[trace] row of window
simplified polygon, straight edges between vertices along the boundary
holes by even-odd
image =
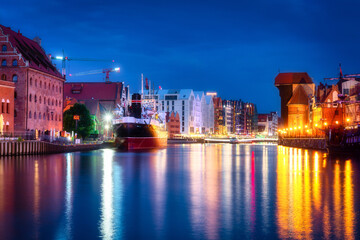
[[[52,114],[48,113],[47,114],[45,113],[41,114],[41,112],[38,113],[38,115],[35,111],[32,115],[32,113],[33,112],[29,111],[29,119],[31,119],[32,118],[42,120],[40,119],[46,120],[46,117],[48,121],[55,121],[53,120],[57,121],[61,121],[61,115],[59,115],[51,113]]]
[[[8,66],[7,65],[7,62],[4,58],[1,62],[1,66],[4,67]],[[15,58],[12,62],[12,66],[18,66],[18,62]]]
[[[61,106],[61,101],[56,100],[52,99],[52,100],[49,98],[44,97],[43,99],[43,103],[45,104],[47,103],[50,107],[50,105],[53,106],[59,106],[57,105]],[[43,97],[39,96],[39,99],[38,99],[36,94],[34,95],[34,99],[33,99],[32,95],[33,94],[29,94],[29,102],[33,102],[31,101],[34,100],[35,103],[38,101],[39,101],[40,105],[42,102],[42,98]]]
[[[44,81],[44,85],[42,81],[39,81],[39,86],[41,88],[47,89],[47,87],[50,91],[51,89],[51,85],[49,82],[48,86]],[[61,87],[59,86],[55,86],[53,83],[52,87],[52,91],[55,91],[61,93]],[[38,85],[38,81],[36,78],[34,82],[35,87],[37,87]],[[34,85],[33,84],[33,80],[34,79],[30,78],[30,86]]]
[[[8,99],[6,103],[4,102],[2,102],[1,107],[1,113],[9,113],[10,110],[9,101]]]
[[[19,81],[18,80],[18,77],[15,73],[12,77],[12,81],[15,82]],[[1,76],[1,80],[2,80],[6,81],[7,79],[7,75],[6,74],[2,74]]]

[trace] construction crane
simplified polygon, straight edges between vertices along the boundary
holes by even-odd
[[[55,56],[55,57],[50,54],[49,57],[50,59],[57,60],[61,60],[62,62],[62,75],[65,76],[66,76],[66,62],[69,61],[90,61],[111,62],[115,62],[115,60],[102,59],[84,58],[74,58],[66,56],[65,57],[64,50],[63,51],[62,50],[63,54],[62,56]]]
[[[120,72],[120,68],[118,67],[114,68],[110,68],[95,70],[83,72],[78,73],[74,74],[70,74],[68,75],[72,77],[75,76],[80,76],[96,74],[105,73],[105,80],[106,82],[110,82],[110,80],[109,76],[111,72]]]

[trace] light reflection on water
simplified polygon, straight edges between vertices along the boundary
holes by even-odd
[[[322,152],[268,145],[191,144],[187,145],[173,145],[159,151],[136,153],[119,152],[109,149],[90,152],[61,154],[42,156],[5,157],[0,159],[0,239],[75,239],[79,238],[122,239],[214,239],[245,238],[342,238],[351,239],[359,238],[359,193],[359,159],[347,159],[333,158]]]

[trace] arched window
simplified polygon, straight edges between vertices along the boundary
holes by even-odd
[[[52,91],[56,90],[55,89],[54,84],[52,87]]]
[[[51,90],[51,86],[49,82],[48,89]]]
[[[4,45],[2,45],[2,52],[6,52],[7,51],[7,47],[4,43]]]
[[[42,88],[42,81],[40,81],[40,88]]]
[[[48,122],[50,119],[50,114],[48,112],[47,117],[48,115]]]
[[[59,87],[59,91],[61,94],[61,87]]]
[[[41,113],[42,112],[39,112],[38,117],[40,120],[42,118]]]
[[[1,80],[5,80],[6,82],[6,75],[4,74],[1,75]]]
[[[57,121],[57,114],[55,114],[55,121]]]
[[[46,82],[44,82],[44,89],[46,89]]]
[[[39,102],[41,105],[42,100],[41,96],[39,96]]]
[[[34,119],[38,118],[37,117],[37,115],[35,111],[34,113]]]
[[[1,66],[7,66],[7,63],[5,59],[3,61],[2,59]]]
[[[33,117],[32,116],[31,111],[29,111],[29,118]]]
[[[46,104],[46,97],[44,97],[44,104]]]
[[[34,98],[34,102],[37,102],[37,95],[35,94]]]
[[[50,107],[50,99],[48,99],[48,104]]]
[[[29,100],[31,103],[32,99],[32,94],[30,94],[29,96]]]
[[[43,116],[43,120],[46,120],[46,114],[44,112]]]
[[[37,87],[37,79],[35,79],[35,87]]]
[[[59,115],[59,121],[61,121],[61,115]]]
[[[12,66],[18,66],[18,62],[15,58],[12,62]]]
[[[52,106],[54,106],[54,100],[52,100]]]
[[[56,99],[55,103],[55,106],[58,106],[58,101]]]
[[[58,92],[58,86],[56,86],[56,92]]]
[[[18,77],[15,73],[12,78],[13,83],[14,82],[18,82]]]
[[[55,114],[51,113],[51,118],[52,122],[54,119],[54,115]]]

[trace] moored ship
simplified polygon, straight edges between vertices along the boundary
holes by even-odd
[[[353,125],[345,127],[340,126],[338,127],[333,127],[329,128],[326,132],[326,142],[329,153],[356,153],[360,152],[360,124],[355,124],[357,125]]]
[[[142,103],[141,94],[135,93],[132,97],[132,103],[130,108],[128,112],[128,116],[123,117],[115,122],[116,134],[115,143],[118,148],[125,150],[142,150],[158,148],[162,148],[167,146],[167,133],[165,125],[165,120],[160,114],[156,113],[151,106],[144,106]]]

